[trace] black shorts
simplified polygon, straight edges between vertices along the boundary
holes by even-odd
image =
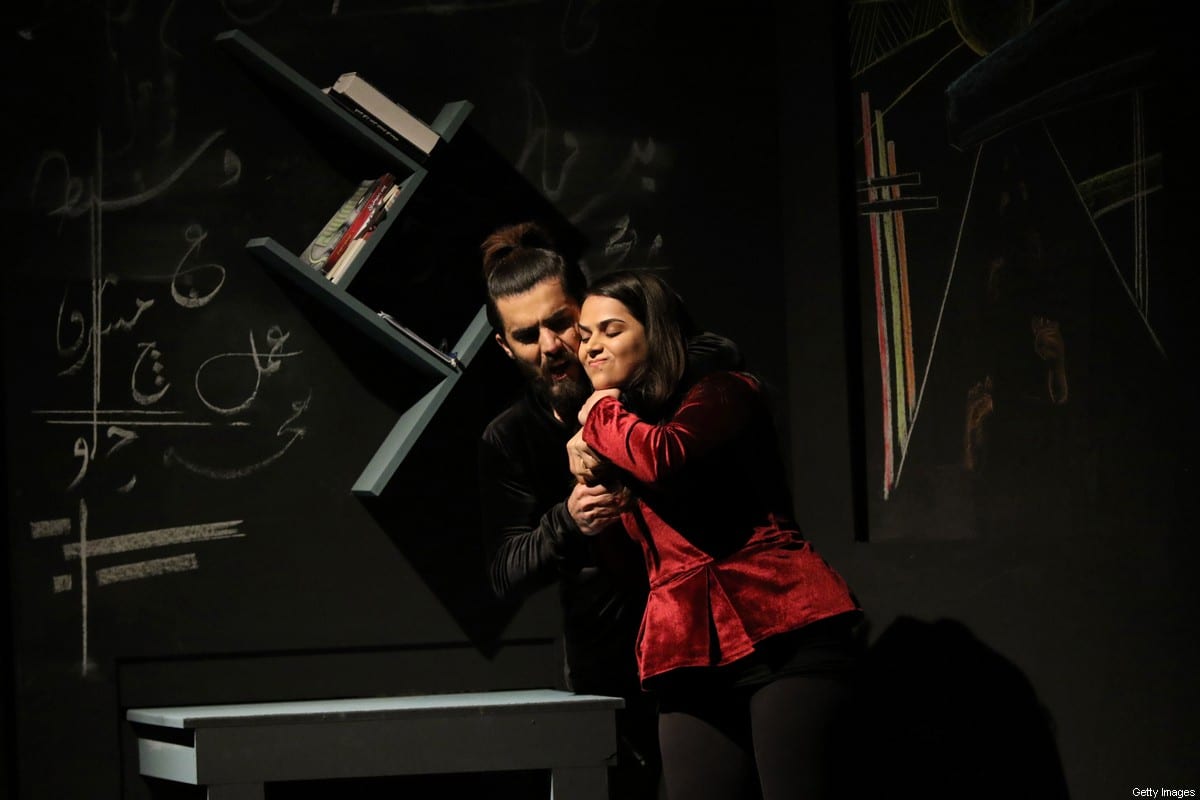
[[[855,633],[863,613],[855,611],[837,615],[761,641],[752,653],[727,665],[715,667],[690,667],[673,670],[647,680],[645,688],[658,696],[660,711],[680,710],[694,702],[696,698],[733,690],[752,690],[783,676],[799,674],[850,677],[863,652],[863,644]]]

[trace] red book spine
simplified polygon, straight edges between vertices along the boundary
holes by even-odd
[[[336,242],[322,268],[326,273],[335,266],[338,260],[352,241],[365,231],[372,221],[383,202],[384,197],[395,182],[394,176],[390,173],[385,173],[376,183],[366,198],[353,220],[340,239]]]

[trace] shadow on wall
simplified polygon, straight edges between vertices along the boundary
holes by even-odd
[[[866,651],[855,699],[846,718],[849,765],[845,773],[853,784],[843,797],[996,798],[1068,798],[1052,721],[1027,678],[1010,662],[975,638],[965,626],[951,619],[929,623],[902,616],[893,622]]]

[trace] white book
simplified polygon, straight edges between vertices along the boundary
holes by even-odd
[[[331,267],[327,274],[327,278],[334,283],[339,283],[341,279],[364,245],[366,238],[360,237],[351,242],[339,258],[336,264]]]
[[[327,91],[329,95],[351,111],[360,111],[417,148],[426,155],[430,154],[440,140],[439,134],[405,108],[394,101],[355,72],[348,72],[341,75]]]

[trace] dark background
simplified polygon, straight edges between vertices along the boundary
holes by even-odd
[[[1125,797],[1134,786],[1197,787],[1196,539],[1179,495],[1189,476],[1194,426],[1183,389],[1193,350],[1184,224],[1190,209],[1181,130],[1165,124],[1168,298],[1172,380],[1138,449],[1159,455],[1153,517],[1128,515],[1120,530],[1075,530],[1053,539],[870,542],[853,183],[853,99],[846,72],[848,31],[844,6],[754,3],[727,10],[602,0],[598,2],[137,4],[57,3],[4,14],[13,140],[5,152],[4,352],[9,671],[0,713],[4,787],[16,798],[140,798],[167,791],[138,777],[123,712],[127,707],[556,685],[556,604],[548,591],[518,609],[491,603],[484,588],[474,485],[474,438],[515,387],[509,367],[489,343],[379,497],[354,497],[349,489],[392,425],[430,381],[372,346],[243,250],[247,238],[268,235],[299,251],[373,163],[244,70],[212,37],[238,27],[319,87],[354,68],[427,120],[448,101],[470,100],[476,164],[496,156],[512,173],[450,168],[372,257],[360,291],[453,336],[480,304],[473,250],[479,225],[515,214],[502,200],[527,185],[585,237],[588,268],[619,262],[662,266],[706,326],[735,338],[775,393],[802,526],[854,586],[869,614],[871,649],[858,726],[863,775],[930,795],[999,792],[1012,780],[1033,796]],[[242,536],[91,559],[85,604],[78,561],[64,559],[62,544],[78,540],[85,513],[87,538],[225,522]],[[165,410],[194,425],[144,426],[119,450],[105,427],[57,424],[69,411],[90,410],[97,390],[101,410]],[[99,586],[94,570],[132,561],[191,555],[195,569]],[[102,320],[138,319],[101,336],[101,362],[72,345],[90,317],[91,283],[106,276]],[[1166,112],[1185,80],[1183,51],[1165,25],[1161,71]],[[34,521],[68,520],[65,537],[33,537]],[[436,266],[403,258],[406,247],[447,254]],[[1106,506],[1142,509],[1147,500],[1116,492]],[[93,454],[79,483],[78,437]],[[139,406],[135,399],[170,385],[155,405]],[[301,796],[303,787],[279,787],[274,796]],[[71,588],[55,591],[54,576],[71,576]],[[89,214],[89,196],[108,202]]]

